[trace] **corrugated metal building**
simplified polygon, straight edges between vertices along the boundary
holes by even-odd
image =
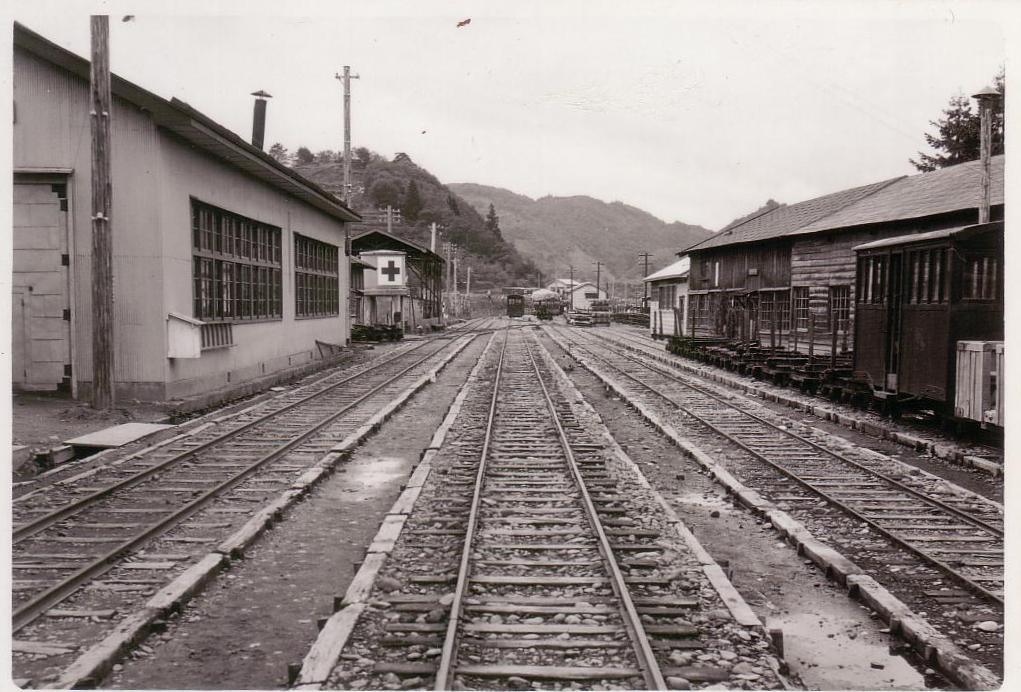
[[[349,270],[344,255],[344,223],[360,218],[333,197],[181,101],[166,100],[113,75],[112,151],[115,380],[118,397],[163,401],[226,389],[320,359],[316,341],[343,345],[349,337],[348,294]],[[86,395],[92,381],[89,62],[17,24],[14,33],[14,304],[14,386],[29,389],[69,388],[76,397]]]
[[[779,206],[735,222],[709,239],[687,249],[691,257],[689,324],[695,336],[724,336],[806,348],[810,335],[818,352],[826,351],[832,345],[834,328],[838,350],[853,349],[855,246],[873,240],[975,223],[980,196],[980,163],[975,161],[927,173],[892,179],[827,195],[791,205]],[[1003,219],[1004,156],[991,157],[992,219]]]

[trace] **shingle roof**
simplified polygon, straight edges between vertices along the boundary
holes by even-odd
[[[917,218],[978,207],[981,193],[981,161],[971,161],[935,171],[907,177],[865,199],[798,229],[796,235],[861,225]],[[990,195],[992,205],[1004,204],[1004,155],[991,157],[990,166]]]
[[[826,195],[794,204],[777,207],[769,211],[729,226],[708,239],[688,248],[688,252],[735,244],[759,241],[787,235],[830,214],[879,191],[901,179],[895,178]]]

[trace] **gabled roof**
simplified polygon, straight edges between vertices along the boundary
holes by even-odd
[[[760,241],[787,235],[794,231],[848,206],[893,184],[901,178],[896,178],[833,193],[794,204],[777,207],[760,214],[742,220],[722,230],[706,240],[689,247],[686,251],[696,251],[736,244]]]
[[[941,169],[904,178],[871,196],[801,228],[795,233],[802,234],[869,224],[904,220],[969,209],[978,209],[981,193],[981,162],[976,160]],[[992,205],[1004,204],[1004,155],[997,155],[990,159],[990,196]]]
[[[342,221],[361,221],[360,217],[337,198],[224,127],[180,100],[173,98],[169,101],[111,73],[111,92],[119,98],[147,111],[156,125],[179,136],[197,148],[207,152],[252,176]],[[57,45],[15,21],[14,30],[14,46],[88,81],[90,77],[90,65],[89,61]]]
[[[686,256],[679,260],[649,275],[642,280],[645,282],[649,282],[674,278],[682,278],[688,275],[690,268],[690,257]]]
[[[445,262],[441,256],[418,244],[381,230],[369,230],[352,236],[351,241],[352,249],[363,254],[368,251],[389,249],[403,251],[412,257],[423,256],[428,257],[434,261]]]

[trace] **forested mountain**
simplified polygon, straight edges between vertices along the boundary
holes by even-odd
[[[379,211],[389,206],[400,211],[393,229],[394,234],[429,247],[431,222],[437,224],[440,241],[451,241],[468,253],[467,264],[472,266],[472,286],[487,288],[534,283],[537,268],[502,237],[499,221],[483,219],[486,209],[480,213],[426,170],[417,165],[405,154],[399,154],[391,161],[360,147],[352,161],[353,194],[350,206],[364,217],[367,223],[362,227],[378,227]],[[302,147],[297,157],[284,160],[297,171],[327,190],[339,195],[343,184],[343,167],[333,152],[302,156]],[[360,228],[356,223],[351,230],[356,233]],[[436,250],[442,254],[439,243]]]
[[[505,189],[470,183],[458,183],[447,186],[479,211],[488,210],[490,203],[494,206],[504,238],[514,243],[519,252],[537,264],[545,276],[567,276],[569,265],[575,265],[575,275],[584,279],[595,278],[595,261],[604,262],[603,275],[619,279],[636,279],[642,276],[644,265],[638,253],[651,252],[650,269],[665,266],[675,260],[675,253],[710,236],[712,232],[702,227],[676,222],[668,224],[646,212],[620,202],[607,203],[587,196],[529,198]]]
[[[577,278],[594,279],[596,261],[602,262],[602,277],[621,280],[642,278],[644,265],[639,253],[650,252],[649,271],[673,262],[675,253],[712,235],[704,227],[676,222],[669,224],[637,208],[618,202],[608,203],[586,196],[531,198],[500,188],[468,183],[445,185],[402,153],[389,160],[365,148],[357,148],[352,162],[353,194],[350,206],[372,224],[378,224],[378,210],[390,206],[401,211],[393,230],[396,235],[428,246],[430,223],[437,222],[441,240],[452,241],[472,255],[468,260],[473,268],[473,285],[485,288],[513,285],[534,285],[539,270],[545,277],[566,276],[573,263]],[[329,150],[315,154],[301,146],[293,157],[278,143],[269,153],[336,195],[342,191],[343,173],[339,155]]]

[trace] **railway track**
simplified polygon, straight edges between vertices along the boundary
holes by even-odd
[[[556,374],[531,333],[509,332],[489,352],[492,358],[468,398],[433,467],[426,486],[407,517],[369,603],[325,688],[364,689],[431,686],[437,689],[589,688],[608,689],[666,689],[667,678],[684,677],[687,683],[738,680],[757,688],[781,684],[762,658],[768,646],[761,633],[735,625],[682,542],[670,543],[667,522],[640,499],[636,481],[621,477],[600,424],[557,386]],[[708,636],[723,654],[708,653],[709,643]]]
[[[661,357],[664,353],[663,342],[654,340],[646,334],[628,333],[622,330],[614,330],[610,333],[603,332],[599,335],[608,340],[626,344],[634,350],[651,353]],[[998,463],[1002,468],[1004,453],[1002,441],[997,445],[972,440],[967,443],[966,447],[968,456],[973,456],[991,460]],[[934,422],[938,422],[938,418],[911,420],[902,416],[900,423],[907,426],[911,429],[931,435],[934,427]],[[832,403],[831,399],[819,395],[798,394],[807,401],[818,400],[826,401]],[[778,386],[761,381],[755,381],[760,385],[781,389],[785,389]],[[717,367],[699,363],[700,367]],[[729,374],[736,376],[736,374],[723,370]],[[950,441],[956,441],[951,436]]]
[[[83,646],[99,639],[158,588],[180,574],[245,522],[268,498],[275,497],[404,390],[463,349],[478,335],[470,327],[456,337],[423,341],[353,369],[330,373],[313,383],[270,400],[142,454],[132,454],[93,470],[88,477],[51,485],[18,499],[14,506],[13,549],[14,594],[15,674],[43,678]]]
[[[907,473],[875,455],[834,448],[832,442],[795,431],[790,421],[772,419],[764,410],[757,414],[748,401],[599,338],[573,330],[556,329],[557,336],[592,367],[615,380],[629,395],[658,409],[704,449],[714,447],[719,460],[744,483],[798,517],[817,517],[828,538],[858,562],[875,566],[875,577],[925,612],[938,611],[995,622],[1003,618],[1003,507],[935,478]],[[1000,632],[968,631],[985,657],[998,664],[1003,649]],[[952,618],[943,624],[954,633],[963,625]],[[964,619],[964,630],[975,620]]]

